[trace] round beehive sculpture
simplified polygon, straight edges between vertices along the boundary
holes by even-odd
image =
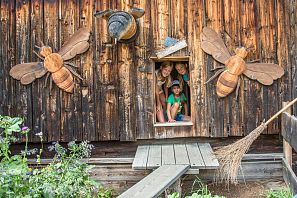
[[[108,22],[108,31],[110,36],[115,39],[119,42],[128,43],[132,42],[136,39],[139,34],[139,28],[137,19],[143,16],[144,14],[144,10],[139,8],[133,8],[127,12],[124,11],[108,10],[96,12],[95,16],[97,17],[101,17],[107,20]]]

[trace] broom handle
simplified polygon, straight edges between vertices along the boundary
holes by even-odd
[[[266,126],[273,120],[286,110],[288,108],[294,104],[296,101],[297,103],[297,98],[296,98],[290,102],[284,107],[273,116],[267,121],[263,124]]]

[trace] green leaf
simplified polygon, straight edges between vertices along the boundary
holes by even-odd
[[[178,192],[174,192],[174,193],[168,196],[168,198],[180,198],[180,194]]]

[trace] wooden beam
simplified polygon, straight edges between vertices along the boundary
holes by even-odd
[[[83,159],[80,161],[90,164],[132,164],[134,158],[91,158],[87,159]],[[53,162],[53,159],[41,159],[41,162],[39,163],[46,165]],[[28,159],[28,164],[30,165],[34,165],[38,164],[35,159]]]
[[[166,126],[164,127],[172,126],[176,127],[174,126],[192,126],[193,124],[193,122],[189,121],[177,121],[175,122],[170,122],[172,123],[167,122],[163,123],[159,123],[159,122],[154,124],[154,127],[161,127]]]
[[[263,161],[261,160],[249,161],[245,161],[241,162],[241,165],[238,176],[238,180],[241,182],[246,181],[257,181],[267,179],[282,179],[283,175],[282,171],[283,171],[281,159],[277,160],[267,160]],[[203,179],[207,181],[212,181],[214,178],[215,173],[216,175],[216,170],[212,169],[200,169],[199,176],[199,178]]]
[[[284,140],[296,151],[297,151],[297,133],[296,135],[297,127],[297,118],[294,116],[287,113],[283,113],[282,115],[282,119],[284,127],[282,131],[282,135]]]
[[[131,188],[126,191],[117,198],[121,198],[152,197],[154,198],[159,196],[164,190],[170,186],[177,180],[188,170],[190,166],[188,165],[165,165],[160,167],[154,171]]]
[[[283,149],[285,157],[285,158],[290,166],[292,166],[292,148],[288,142],[283,138]],[[284,126],[285,120],[282,120],[281,129],[282,131],[285,130],[285,124]],[[289,107],[285,112],[289,113],[290,115],[291,113],[291,107]],[[287,105],[290,102],[283,102],[282,105],[283,107]]]
[[[242,161],[255,160],[279,160],[283,158],[284,156],[284,154],[282,153],[266,153],[262,154],[245,154],[243,157]]]
[[[297,194],[297,178],[291,167],[291,166],[284,157],[282,160],[283,170],[283,176],[284,180],[288,186],[289,186],[295,196],[296,192]]]
[[[155,62],[159,62],[170,61],[189,61],[190,56],[169,56],[161,58],[159,58],[155,56],[151,56],[150,59],[151,59]]]

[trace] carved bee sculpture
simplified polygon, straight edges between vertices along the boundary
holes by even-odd
[[[247,51],[244,47],[235,49],[235,55],[231,56],[221,37],[211,28],[205,27],[202,32],[201,37],[201,46],[204,52],[211,55],[217,61],[224,64],[225,66],[217,71],[206,83],[210,82],[212,80],[217,76],[220,75],[217,81],[216,88],[216,92],[219,97],[225,97],[235,90],[236,86],[236,98],[237,98],[240,81],[240,77],[242,73],[249,78],[255,80],[264,85],[271,85],[275,79],[281,78],[284,74],[284,69],[277,64],[267,63],[245,63],[244,59],[247,55]]]
[[[89,43],[88,42],[90,34],[89,30],[86,28],[81,28],[72,35],[69,39],[62,47],[59,52],[53,54],[52,48],[48,46],[36,47],[39,48],[39,55],[34,51],[37,56],[43,60],[43,62],[36,62],[24,63],[13,66],[10,71],[10,75],[15,79],[20,80],[22,84],[26,85],[32,83],[35,79],[40,78],[49,72],[47,77],[52,73],[52,78],[56,85],[63,90],[69,93],[73,93],[74,83],[73,78],[72,74],[73,74],[82,80],[82,79],[70,66],[76,66],[69,62],[63,62],[73,58],[77,55],[83,53],[87,51],[89,47]]]
[[[93,15],[96,17],[101,17],[108,21],[108,31],[110,36],[120,42],[124,43],[128,43],[132,42],[136,39],[139,34],[139,28],[138,24],[137,19],[143,16],[145,12],[144,11],[143,9],[137,8],[133,8],[128,11],[129,12],[113,10],[110,9],[102,11],[98,11]]]

